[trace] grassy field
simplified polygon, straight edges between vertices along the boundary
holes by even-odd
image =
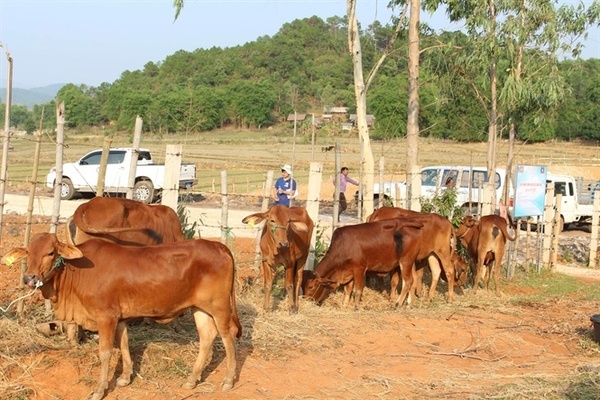
[[[189,135],[143,135],[141,145],[152,150],[156,161],[163,162],[167,144],[181,144],[183,148],[183,163],[196,163],[198,174],[198,184],[192,191],[202,193],[219,191],[221,170],[227,170],[230,193],[245,194],[261,194],[267,171],[273,168],[277,173],[281,165],[289,163],[294,165],[296,178],[301,186],[307,183],[310,161],[323,163],[323,180],[328,182],[335,170],[335,153],[322,151],[324,147],[336,144],[340,146],[342,164],[351,168],[351,176],[357,177],[361,159],[359,141],[355,134],[347,134],[343,137],[320,136],[317,130],[313,143],[312,133],[294,135],[292,127],[282,127],[278,129],[254,131],[221,130]],[[587,181],[600,180],[600,160],[598,156],[599,144],[551,142],[537,145],[519,144],[516,149],[516,163],[548,166],[551,172],[568,173]],[[486,165],[487,143],[461,143],[423,138],[419,144],[419,162],[420,166],[435,165]],[[89,151],[102,147],[105,138],[111,138],[113,147],[131,146],[132,134],[128,132],[92,131],[88,132],[65,132],[64,162],[73,162]],[[11,137],[8,161],[8,185],[26,185],[31,181],[35,139],[33,135]],[[386,180],[403,180],[405,175],[406,155],[406,141],[402,139],[384,141],[372,141],[371,146],[378,170],[380,157],[384,158]],[[48,135],[44,135],[41,140],[38,182],[43,182],[48,171],[55,162],[56,146],[54,139]],[[501,141],[497,152],[498,167],[505,167],[508,149],[506,141]]]

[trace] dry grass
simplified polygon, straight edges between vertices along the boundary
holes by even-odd
[[[507,314],[524,313],[523,308],[515,307],[515,296],[506,295],[499,299],[493,295],[462,296],[459,306],[445,304],[440,293],[432,303],[418,300],[412,309],[394,310],[386,295],[367,288],[364,293],[360,311],[342,307],[343,293],[333,293],[320,307],[302,298],[298,314],[288,314],[286,300],[276,299],[276,308],[270,312],[262,311],[262,293],[256,288],[238,297],[238,310],[244,331],[242,338],[238,342],[238,350],[243,359],[249,356],[265,360],[275,359],[282,362],[306,354],[317,354],[343,348],[347,343],[345,328],[328,322],[350,319],[360,326],[373,331],[382,331],[396,328],[394,314],[403,313],[408,320],[426,318],[433,320],[463,318],[478,310],[477,318],[485,318],[488,309]],[[480,381],[488,381],[497,374],[498,363],[511,364],[498,351],[495,344],[503,333],[525,330],[536,332],[536,327],[519,324],[505,327],[496,335],[485,338],[467,347],[449,352],[424,341],[419,352],[395,356],[409,358],[436,357],[464,359],[471,358],[484,362],[484,367],[473,373],[449,369],[442,364],[431,363],[432,378],[428,382],[408,376],[391,376],[386,373],[386,359],[372,361],[370,370],[380,370],[375,374],[366,372],[359,378],[347,381],[333,392],[323,389],[322,397],[336,398],[345,393],[347,398],[358,398],[368,393],[371,398],[391,399],[399,386],[410,388],[411,398],[523,399],[597,399],[600,392],[600,366],[592,361],[560,379],[544,372],[522,376],[497,375],[497,385],[492,388],[481,387]],[[76,348],[70,348],[62,336],[45,337],[36,331],[35,325],[46,318],[40,305],[29,305],[25,317],[19,322],[14,314],[5,315],[0,320],[1,355],[0,390],[3,399],[23,399],[33,397],[32,389],[17,383],[31,379],[30,370],[53,360],[41,355],[50,350],[68,351],[65,357],[77,358],[86,372],[81,374],[85,383],[91,386],[93,381],[91,370],[99,368],[96,337],[91,335],[87,342]],[[169,389],[163,382],[170,379],[182,381],[189,372],[197,353],[197,336],[191,315],[187,314],[182,319],[186,334],[175,333],[168,325],[155,326],[135,325],[130,330],[130,341],[137,377],[144,381],[145,391],[139,392],[142,397],[150,391],[159,396],[169,396]],[[212,358],[204,375],[210,374],[222,361],[224,351],[221,342],[217,339]],[[579,348],[594,358],[600,354],[599,346],[586,341]],[[205,381],[194,390],[193,396],[215,392],[215,386]],[[544,304],[529,304],[532,313],[543,313]],[[567,308],[575,306],[576,301],[564,299],[562,305]],[[573,331],[564,326],[553,333]],[[285,397],[289,399],[305,399],[314,397]],[[117,367],[113,356],[113,368]]]

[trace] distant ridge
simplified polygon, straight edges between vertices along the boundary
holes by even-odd
[[[47,103],[55,98],[57,93],[65,84],[61,83],[62,84],[54,84],[43,87],[33,88],[29,89],[13,88],[12,95],[12,103],[13,105],[17,104],[26,106],[28,109],[32,109],[34,105],[39,105]],[[6,93],[6,88],[0,88],[0,99],[3,104],[5,103]]]

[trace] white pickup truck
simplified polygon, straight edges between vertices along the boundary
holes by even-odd
[[[63,165],[60,196],[64,200],[70,200],[77,192],[88,193],[96,193],[102,153],[102,149],[89,152],[75,163],[67,163]],[[165,166],[160,164],[154,164],[150,151],[146,149],[140,149],[136,152],[138,157],[133,194],[134,199],[150,204],[155,198],[160,195],[163,187],[165,171]],[[128,184],[131,159],[134,149],[130,148],[110,148],[108,155],[105,178],[104,191],[111,194],[126,193]],[[194,164],[181,164],[179,187],[187,189],[196,184],[196,168]],[[46,185],[51,188],[55,186],[56,179],[56,169],[54,166],[46,176]]]
[[[577,226],[582,226],[592,224],[593,204],[584,204],[580,203],[577,181],[573,176],[567,175],[555,174],[548,172],[546,178],[546,182],[554,184],[555,195],[562,194],[561,209],[561,219],[559,222],[561,231],[570,224]]]

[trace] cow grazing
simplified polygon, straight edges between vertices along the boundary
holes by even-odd
[[[263,308],[268,311],[271,307],[271,291],[275,272],[279,266],[283,266],[285,273],[285,287],[289,302],[290,311],[295,313],[298,309],[298,302],[299,292],[302,285],[303,271],[309,252],[312,233],[314,224],[305,209],[301,207],[288,207],[276,205],[265,212],[252,214],[244,218],[242,222],[251,225],[265,221],[260,238],[260,245],[262,256],[262,265],[264,296]]]
[[[499,281],[499,273],[507,239],[511,241],[516,241],[516,234],[513,238],[508,232],[508,224],[506,219],[497,215],[488,215],[481,217],[478,222],[473,216],[467,216],[463,217],[461,225],[456,229],[456,236],[459,238],[466,249],[471,267],[474,271],[473,293],[477,292],[480,280],[483,273],[485,289],[489,291],[489,283],[490,275],[492,275],[495,287],[495,293],[500,296]],[[484,267],[488,268],[484,274]]]
[[[460,278],[451,259],[456,247],[456,240],[453,225],[445,218],[437,214],[416,212],[395,207],[381,207],[368,217],[367,221],[371,222],[395,218],[407,218],[421,221],[424,225],[422,229],[424,240],[419,244],[420,248],[420,254],[425,256],[418,259],[419,261],[427,258],[432,274],[432,283],[427,297],[431,300],[433,297],[443,268],[446,276],[453,278],[448,280],[448,296],[447,300],[450,304],[453,301],[454,285]]]
[[[127,320],[140,317],[149,317],[160,322],[167,322],[186,310],[191,308],[199,336],[199,354],[192,371],[184,386],[187,390],[194,388],[201,374],[216,335],[220,333],[226,353],[226,375],[222,384],[223,391],[232,388],[236,374],[236,359],[235,338],[241,336],[242,330],[236,308],[234,285],[234,259],[227,247],[219,243],[200,239],[196,240],[142,247],[122,246],[106,240],[91,239],[76,247],[59,241],[55,234],[45,233],[34,238],[28,247],[11,249],[2,259],[3,263],[10,264],[16,259],[27,257],[27,273],[22,279],[29,287],[39,287],[43,296],[51,300],[56,316],[61,320],[74,322],[89,330],[98,331],[99,339],[100,377],[91,399],[100,400],[108,386],[109,363],[115,338],[119,344],[122,358],[122,374],[116,382],[118,387],[130,384],[133,368],[129,349]]]
[[[161,205],[149,205],[130,199],[106,197],[96,197],[76,208],[74,215],[67,221],[67,239],[69,244],[77,245],[91,238],[101,238],[125,245],[147,245],[180,241],[184,240],[181,224],[175,211],[169,207]]]
[[[329,249],[314,271],[315,278],[308,280],[304,286],[304,292],[307,297],[311,297],[318,303],[322,302],[330,293],[341,285],[349,285],[353,281],[355,309],[358,308],[365,282],[365,276],[367,272],[374,272],[379,274],[388,273],[400,267],[403,283],[402,290],[396,301],[396,306],[401,305],[407,297],[413,281],[413,268],[419,252],[417,243],[421,238],[422,222],[404,219],[387,220],[341,227],[334,232]],[[349,304],[350,290],[345,290],[344,304]],[[409,296],[408,303],[412,302]]]
[[[455,271],[455,277],[456,275],[455,283],[461,290],[468,285],[468,264],[463,257],[456,252],[453,252],[452,257],[452,261]],[[429,266],[427,260],[418,262],[416,268],[416,279],[415,288],[418,295],[422,292],[422,287],[424,268]],[[440,277],[444,282],[448,282],[447,276],[442,268]]]
[[[100,238],[124,245],[149,245],[181,241],[185,240],[178,215],[172,208],[162,205],[148,205],[134,200],[115,197],[96,197],[77,207],[73,215],[67,222],[67,244],[78,245],[92,238]],[[72,343],[76,343],[78,338],[77,327],[71,323],[67,328],[67,338]],[[173,319],[172,324],[175,331],[182,332],[183,328],[177,319]]]

